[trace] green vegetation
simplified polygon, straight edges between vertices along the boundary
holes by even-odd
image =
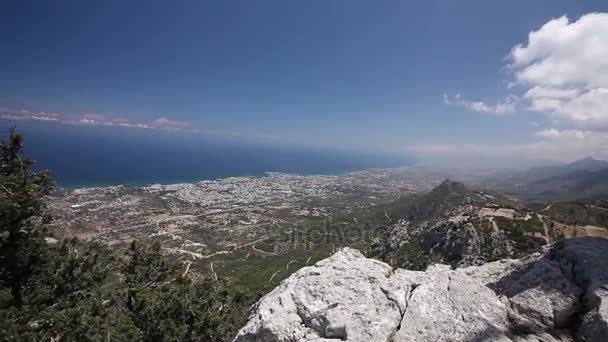
[[[422,244],[423,237],[419,235],[404,243],[398,250],[395,255],[395,265],[403,268],[414,270],[425,270],[431,262],[431,258],[428,253],[429,251],[423,249]]]
[[[539,236],[544,232],[543,222],[536,214],[528,219],[513,219],[497,216],[490,219],[474,216],[470,216],[464,221],[459,222],[441,221],[430,226],[422,226],[417,229],[410,230],[407,237],[397,250],[383,259],[395,266],[415,270],[424,270],[430,265],[436,263],[448,264],[454,267],[480,262],[490,262],[509,257],[520,257],[536,250],[546,243],[545,239]]]
[[[302,247],[290,250],[289,253],[269,256],[263,256],[251,254],[247,258],[247,252],[240,251],[229,255],[219,256],[213,261],[216,266],[216,271],[219,276],[230,280],[230,285],[237,290],[242,289],[260,296],[271,290],[275,287],[284,279],[302,267],[312,265],[318,261],[331,255],[331,247],[320,246],[310,250],[307,250]]]
[[[550,205],[543,213],[555,220],[561,222],[568,224],[581,225],[590,225],[604,227],[608,227],[608,200],[589,200],[585,201],[559,202]]]
[[[42,222],[41,214],[44,209],[43,197],[49,193],[53,185],[49,173],[45,172],[36,173],[31,171],[33,163],[30,159],[21,157],[20,152],[22,145],[22,137],[11,131],[9,143],[0,143],[0,260],[1,284],[8,287],[12,296],[12,305],[19,307],[23,303],[22,295],[24,283],[31,274],[35,265],[39,260],[36,251],[43,242],[44,233],[43,228],[47,218]]]
[[[0,144],[0,319],[0,341],[229,341],[244,322],[248,307],[256,298],[226,285],[225,281],[204,278],[191,271],[188,265],[182,265],[162,255],[159,244],[147,245],[134,242],[126,252],[119,253],[97,243],[79,241],[75,239],[59,241],[50,238],[45,228],[50,220],[45,214],[44,197],[52,188],[52,181],[48,172],[32,172],[32,160],[21,156],[22,138],[11,131],[10,141]]]
[[[519,258],[527,254],[531,251],[537,250],[546,243],[545,238],[533,236],[536,233],[543,233],[542,221],[538,217],[536,214],[532,219],[528,220],[518,219],[513,220],[500,217],[495,217],[494,219],[498,227],[505,232],[506,237],[511,241],[513,248],[511,257]]]
[[[510,257],[507,245],[508,242],[500,239],[493,238],[494,231],[492,221],[485,218],[475,218],[469,220],[478,230],[480,237],[480,254],[483,259],[488,262],[491,262]]]

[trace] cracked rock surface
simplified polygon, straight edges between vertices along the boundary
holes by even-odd
[[[253,308],[248,322],[233,340],[238,342],[303,341],[321,341],[338,340],[371,342],[378,341],[607,341],[608,328],[608,240],[587,237],[561,241],[548,247],[544,254],[538,253],[519,260],[503,260],[483,265],[457,269],[444,265],[434,265],[423,271],[394,270],[388,265],[376,260],[366,258],[357,250],[345,248],[312,266],[303,268],[293,274],[258,302]]]

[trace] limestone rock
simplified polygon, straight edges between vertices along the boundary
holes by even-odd
[[[302,341],[325,341],[337,339],[351,341],[554,341],[605,341],[608,334],[608,240],[588,237],[561,241],[538,253],[522,259],[503,260],[483,265],[457,269],[444,265],[433,265],[425,271],[392,270],[389,265],[365,257],[356,250],[345,248],[313,266],[300,269],[254,305],[249,321],[240,331],[234,340],[239,342]]]
[[[584,341],[599,342],[608,340],[608,240],[599,238],[586,237],[574,239],[558,241],[550,252],[550,256],[559,262],[562,272],[573,280],[584,292],[581,303],[584,307],[581,325],[578,330],[578,338]]]
[[[391,287],[388,281],[392,271],[390,266],[375,260],[365,258],[359,251],[351,249],[342,249],[331,257],[321,261],[311,267],[302,268],[283,282],[259,302],[246,326],[239,333],[235,341],[320,341],[324,339],[336,339],[366,341],[381,340],[388,340],[401,321],[401,310],[405,310],[405,301],[406,287],[398,288]]]
[[[507,307],[499,299],[492,290],[484,286],[479,282],[463,273],[454,271],[443,265],[431,267],[426,273],[422,281],[410,294],[408,302],[408,307],[403,317],[400,328],[396,334],[395,341],[452,341],[481,340],[510,341],[507,337],[509,324]],[[406,276],[404,281],[410,280]]]

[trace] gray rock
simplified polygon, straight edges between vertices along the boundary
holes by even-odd
[[[581,298],[582,312],[581,323],[578,329],[578,339],[584,341],[599,342],[608,340],[608,240],[590,237],[584,237],[575,239],[558,241],[547,256],[559,262],[562,272],[576,283],[584,292]]]
[[[388,340],[401,322],[401,312],[406,307],[405,296],[408,291],[406,286],[397,288],[389,284],[389,278],[392,273],[391,267],[378,261],[365,258],[359,251],[351,249],[342,249],[331,257],[319,262],[314,266],[301,269],[282,282],[280,286],[261,299],[254,310],[247,325],[241,329],[235,341],[321,341],[325,339],[338,339],[358,341]]]
[[[345,248],[313,266],[300,269],[263,298],[254,306],[249,320],[233,341],[326,341],[332,339],[353,341],[571,341],[575,339],[583,341],[605,341],[608,334],[608,241],[595,238],[579,238],[555,243],[542,254],[538,253],[519,260],[503,260],[483,265],[457,269],[444,265],[431,266],[425,271],[392,270],[389,265],[365,257],[356,250]]]
[[[513,310],[534,324],[532,326],[534,331],[552,330],[566,328],[575,319],[579,309],[579,298],[584,291],[561,272],[559,263],[548,258],[541,258],[524,262],[514,262],[515,269],[495,283],[487,284],[498,293],[507,297]]]
[[[480,340],[511,341],[507,336],[509,324],[507,307],[499,299],[492,290],[462,272],[456,272],[443,265],[430,267],[425,274],[421,282],[410,294],[408,302],[408,308],[403,317],[400,328],[396,334],[395,341],[455,341]],[[403,281],[408,281],[410,277],[404,277]]]

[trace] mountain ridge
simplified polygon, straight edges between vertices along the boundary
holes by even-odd
[[[608,198],[608,161],[598,159],[588,156],[567,164],[556,166],[550,166],[531,168],[524,171],[502,173],[494,174],[480,182],[486,186],[518,197],[528,202],[539,201],[552,201],[575,200],[583,198]]]

